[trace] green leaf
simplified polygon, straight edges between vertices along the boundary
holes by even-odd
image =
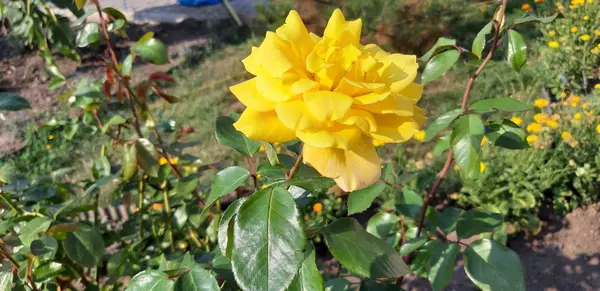
[[[29,247],[34,240],[38,238],[40,233],[43,233],[47,231],[53,221],[49,218],[45,217],[37,217],[29,221],[25,225],[21,230],[19,236],[20,241],[22,242],[24,246]]]
[[[516,124],[510,120],[505,119],[501,122],[495,121],[489,123],[486,129],[486,137],[497,146],[503,147],[509,149],[522,149],[530,147],[526,141],[526,135],[524,130]]]
[[[99,23],[93,22],[89,22],[91,23],[86,23],[84,27],[78,32],[76,38],[76,42],[77,46],[81,48],[86,47],[98,43],[101,39],[101,27]]]
[[[513,22],[513,26],[529,23],[540,23],[547,24],[552,22],[557,18],[558,18],[560,14],[559,15],[558,13],[553,15],[545,17],[541,17],[533,15],[525,15],[521,18],[517,19]]]
[[[165,64],[169,62],[168,57],[168,53],[167,48],[160,40],[153,38],[153,34],[147,33],[135,44],[131,47],[131,51],[134,52],[142,58],[156,65],[161,65]]]
[[[426,84],[432,81],[445,74],[456,62],[460,58],[460,53],[456,50],[452,49],[443,52],[436,55],[429,60],[421,75],[422,79],[422,84]]]
[[[456,225],[459,218],[464,212],[464,210],[452,207],[451,207],[444,209],[444,210],[440,215],[438,221],[439,226],[442,231],[446,234],[450,233],[456,229]]]
[[[369,220],[367,224],[366,231],[371,234],[381,239],[385,239],[394,233],[394,228],[396,224],[401,220],[397,215],[391,213],[383,212],[379,212],[372,216]]]
[[[473,209],[465,212],[460,216],[457,222],[456,229],[458,238],[465,239],[477,234],[487,232],[493,232],[502,225],[503,219],[502,214],[498,213],[489,212],[484,210]]]
[[[159,154],[152,143],[148,139],[142,138],[137,140],[136,144],[135,144],[137,156],[137,162],[144,172],[150,176],[154,177],[158,176],[160,166],[158,162],[159,158],[160,158]]]
[[[99,266],[102,262],[105,251],[105,245],[102,237],[94,228],[89,230],[81,230],[68,233],[66,238],[62,244],[67,256],[82,267],[92,267]]]
[[[459,108],[460,109],[455,109],[450,111],[443,114],[430,124],[425,132],[425,141],[429,141],[435,137],[439,132],[443,130],[447,127],[460,115],[465,111]]]
[[[189,272],[185,273],[177,279],[174,290],[177,291],[219,291],[220,289],[217,281],[213,275],[209,271],[205,270],[202,266],[196,263],[192,263]]]
[[[216,123],[216,138],[221,144],[231,148],[247,156],[251,156],[259,150],[261,143],[249,139],[244,135],[233,127],[234,121],[231,117],[222,116],[217,118]]]
[[[484,291],[506,290],[517,291],[525,291],[526,287],[522,265],[518,255],[512,250],[493,240],[485,239],[481,239],[472,243],[464,252],[464,268],[468,276],[475,285]]]
[[[76,4],[77,8],[81,10],[84,6],[85,5],[87,0],[74,0],[75,4]]]
[[[123,13],[116,9],[111,7],[105,7],[107,8],[103,8],[104,13],[105,13],[111,16],[116,19],[121,20],[126,20],[126,16]]]
[[[420,212],[421,206],[422,208],[423,199],[421,195],[413,191],[406,187],[403,187],[401,193],[396,194],[396,199],[395,204],[396,210],[406,217],[410,219],[416,220]]]
[[[13,274],[11,271],[7,270],[0,270],[0,290],[11,290],[12,288]]]
[[[238,285],[244,290],[282,290],[288,287],[294,278],[300,267],[304,258],[303,253],[306,243],[306,238],[302,229],[298,211],[291,195],[282,188],[277,187],[262,190],[255,193],[241,206],[235,219],[234,228],[234,247],[232,251],[232,266]]]
[[[471,181],[479,177],[480,173],[480,159],[479,155],[480,151],[480,144],[484,134],[484,125],[480,115],[469,114],[460,117],[455,123],[450,138],[455,160],[460,169],[461,178],[465,181]]]
[[[124,27],[127,22],[125,20],[121,19],[117,19],[109,24],[108,27],[107,26],[109,32],[112,32],[120,30]]]
[[[434,250],[429,260],[430,269],[429,270],[428,278],[432,285],[433,290],[436,291],[442,290],[452,281],[455,262],[460,249],[458,245],[454,243],[446,243],[444,242]]]
[[[330,251],[337,260],[348,270],[358,275],[370,278],[398,278],[410,272],[399,253],[383,241],[365,231],[362,227],[356,220],[349,218],[343,218],[335,221],[322,230],[323,236]]]
[[[431,58],[433,56],[444,50],[446,50],[450,48],[452,48],[456,45],[456,41],[455,40],[442,37],[440,37],[429,51],[424,54],[419,60],[422,62],[428,62]]]
[[[1,166],[0,167],[0,183],[11,184],[16,183],[19,178],[15,168],[12,164],[6,163]]]
[[[250,172],[246,169],[241,167],[236,166],[232,166],[224,169],[217,173],[212,185],[211,190],[206,200],[206,205],[203,212],[210,208],[217,200],[226,195],[245,183],[250,176]]]
[[[111,125],[117,125],[124,124],[126,121],[126,119],[121,116],[117,115],[114,115],[104,124],[101,130],[104,135],[107,132]]]
[[[18,111],[31,108],[29,102],[24,98],[15,93],[11,92],[0,92],[0,111]]]
[[[425,236],[419,236],[421,237],[411,239],[406,241],[401,247],[399,253],[404,256],[409,254],[418,249],[425,244],[428,240],[429,239]]]
[[[234,221],[234,217],[237,213],[242,204],[244,203],[247,198],[243,197],[236,200],[231,204],[227,208],[224,212],[219,222],[218,239],[219,246],[222,254],[231,260],[231,252],[233,248],[233,233],[234,227],[233,225]]]
[[[38,185],[40,186],[35,186],[28,189],[23,193],[23,197],[26,202],[30,202],[33,201],[35,202],[51,198],[57,195],[57,189],[52,186],[48,186]]]
[[[127,249],[122,249],[115,253],[116,254],[111,255],[107,263],[107,271],[110,276],[117,277],[122,276],[125,272],[126,267],[128,259]]]
[[[36,267],[34,271],[33,272],[34,281],[39,282],[43,281],[49,278],[54,277],[63,269],[63,265],[61,263],[55,262],[47,262]]]
[[[404,289],[399,289],[395,284],[389,283],[380,283],[374,280],[369,280],[362,284],[359,290],[360,291],[401,291]]]
[[[519,72],[527,60],[527,46],[524,39],[522,35],[517,32],[513,30],[508,30],[508,41],[507,60],[509,64],[510,64],[514,71]]]
[[[521,102],[515,99],[506,97],[502,97],[498,98],[484,99],[476,102],[469,107],[469,109],[484,113],[487,112],[491,112],[496,110],[508,112],[518,112],[532,110],[533,106]]]
[[[133,63],[135,57],[133,54],[129,54],[124,60],[122,63],[122,66],[121,70],[123,75],[126,76],[130,76],[131,74]]]
[[[278,155],[276,150],[272,144],[267,142],[261,142],[262,146],[263,146],[268,159],[270,164],[273,166],[279,165],[280,163],[277,155]]]
[[[176,191],[178,195],[183,195],[187,194],[192,193],[197,189],[198,185],[198,181],[199,177],[198,174],[191,174],[188,176],[184,177],[178,181],[176,187]]]
[[[425,243],[417,252],[413,254],[414,258],[411,262],[411,269],[415,275],[425,278],[427,278],[428,274],[428,267],[429,269],[428,263],[430,258],[434,251],[442,242],[441,240],[430,240]]]
[[[139,273],[132,278],[126,290],[129,291],[161,291],[170,290],[171,284],[166,273],[160,271],[150,270],[146,270]]]
[[[53,259],[58,249],[58,243],[54,237],[50,236],[42,236],[39,240],[35,240],[31,243],[30,250],[34,255],[39,257],[42,260],[46,260]]]
[[[311,244],[307,244],[307,248],[305,251],[304,261],[303,261],[298,273],[287,290],[290,291],[303,291],[324,290],[324,282],[323,278],[318,269],[316,263],[316,253],[314,248]]]
[[[432,152],[434,157],[438,157],[442,155],[446,150],[450,149],[450,139],[449,135],[447,135],[439,138],[439,139],[436,143]]]
[[[352,192],[350,194],[347,202],[348,206],[348,215],[362,212],[368,209],[376,198],[383,192],[386,187],[387,186],[383,183],[378,182],[366,188]]]
[[[325,291],[344,291],[349,290],[351,283],[346,280],[342,278],[332,278],[334,279],[327,280],[325,284]]]
[[[493,22],[490,22],[479,31],[472,44],[472,53],[480,59],[481,59],[482,54],[485,47],[486,41],[486,36],[492,32],[493,26]]]
[[[126,144],[124,147],[122,166],[123,170],[122,177],[124,181],[128,181],[136,174],[138,166],[137,157],[137,153],[135,145],[130,145]]]

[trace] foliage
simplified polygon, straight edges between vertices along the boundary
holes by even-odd
[[[343,266],[339,274],[359,277],[361,288],[378,289],[403,283],[398,279],[411,272],[430,281],[434,290],[441,290],[451,283],[457,256],[462,252],[466,272],[473,283],[483,290],[525,290],[520,259],[505,245],[509,226],[504,218],[513,214],[489,207],[488,201],[467,209],[449,208],[439,211],[431,205],[442,182],[450,173],[455,160],[464,185],[476,185],[488,176],[482,161],[494,160],[484,138],[500,149],[495,157],[528,147],[525,130],[507,117],[533,107],[512,98],[494,96],[470,103],[473,83],[493,60],[495,53],[504,52],[507,66],[518,72],[528,63],[527,42],[516,30],[522,23],[505,21],[506,0],[468,50],[452,40],[440,40],[421,61],[423,83],[432,82],[457,66],[469,73],[460,106],[442,113],[419,138],[438,141],[438,154],[446,153],[446,160],[438,175],[425,171],[411,171],[401,150],[379,168],[379,156],[367,154],[376,161],[376,171],[363,172],[351,163],[349,177],[378,174],[355,183],[331,174],[326,163],[315,162],[310,155],[326,147],[347,158],[355,149],[338,140],[339,146],[308,148],[301,130],[282,129],[277,118],[263,119],[260,128],[242,120],[285,105],[265,102],[256,85],[261,79],[238,84],[230,89],[243,102],[256,102],[240,116],[233,114],[215,120],[216,141],[245,158],[248,167],[203,163],[200,158],[185,150],[196,144],[186,139],[186,129],[163,113],[153,102],[169,108],[181,100],[168,92],[176,79],[163,72],[154,72],[133,81],[130,77],[138,59],[160,65],[169,61],[165,47],[151,32],[143,36],[121,60],[107,34],[124,35],[126,20],[117,10],[101,7],[97,0],[89,1],[101,16],[100,24],[85,23],[75,42],[82,47],[105,45],[105,77],[101,80],[72,80],[61,82],[70,108],[80,110],[80,117],[54,121],[48,128],[71,138],[79,136],[104,136],[102,146],[89,166],[90,175],[74,181],[68,169],[57,169],[49,175],[23,177],[7,166],[0,168],[2,214],[0,250],[3,256],[0,282],[16,289],[62,289],[79,279],[87,288],[122,288],[123,277],[131,278],[127,290],[323,290],[325,286],[344,290],[352,285],[341,276],[327,280],[319,273],[316,254],[325,249]],[[361,133],[371,124],[359,121],[361,116],[384,115],[388,104],[377,106],[365,102],[362,115],[355,109],[346,122],[359,124],[362,149],[413,137],[420,123],[395,115],[400,122],[379,122],[375,124],[396,130],[399,138],[388,140]],[[285,52],[304,54],[305,45],[318,47],[317,52],[330,52],[341,48],[327,39],[315,44],[309,39],[293,40],[304,25],[294,11],[281,31],[297,49]],[[407,80],[392,83],[389,96],[419,99],[420,91],[404,92],[417,75],[414,56],[390,55],[389,66],[402,59],[403,71],[414,73],[412,78],[392,75]],[[331,91],[318,96],[309,88],[302,98],[331,97],[330,103],[318,103],[311,114],[328,121],[324,126],[326,134],[337,135],[331,124],[343,118],[327,111],[337,107],[338,96]],[[281,68],[249,57],[244,63],[251,72],[260,63],[262,86],[288,98],[288,91],[274,90],[289,83],[269,83]],[[104,220],[99,209],[102,205],[135,206],[121,226]],[[346,33],[358,47],[357,22],[346,22],[338,10],[333,16],[332,27]],[[344,214],[365,212],[375,202],[382,205],[364,226]],[[361,46],[358,52],[379,62],[387,53],[368,50]],[[286,132],[286,139],[259,138],[261,132]],[[276,56],[286,64],[287,56],[276,46],[268,46],[270,56]],[[459,239],[479,236],[470,246],[451,238],[454,231]],[[410,110],[398,108],[394,111],[422,113],[409,99]],[[291,107],[285,117],[292,119],[302,107]],[[501,49],[501,38],[508,37],[507,48]],[[303,67],[295,63],[289,66],[302,73]],[[267,106],[258,113],[252,111],[255,106]],[[117,245],[109,256],[105,247]],[[86,1],[75,1],[80,9]],[[530,22],[544,22],[535,16]],[[91,219],[81,219],[90,211]],[[579,183],[590,183],[589,179],[581,179]]]

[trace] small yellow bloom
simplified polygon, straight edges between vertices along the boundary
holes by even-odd
[[[544,98],[539,98],[535,100],[533,104],[534,106],[540,108],[544,108],[548,106],[550,101]]]
[[[261,189],[265,189],[269,186],[267,184],[263,184],[261,187]]]
[[[259,173],[256,175],[256,178],[260,180],[260,178],[261,180],[263,176]]]
[[[564,91],[561,91],[560,96],[561,98],[565,98],[567,95],[568,94]]]
[[[599,135],[600,133],[600,124],[598,124],[596,128],[596,131]]]
[[[323,204],[318,202],[313,205],[313,212],[318,213],[320,213],[323,209]]]
[[[531,5],[527,3],[526,3],[522,5],[521,8],[523,10],[527,10],[531,9]]]
[[[557,121],[553,120],[547,120],[546,123],[547,126],[553,129],[555,129],[559,127],[559,123]]]
[[[583,41],[588,41],[592,38],[591,37],[589,34],[585,34],[583,35],[579,38]]]
[[[45,147],[48,151],[52,146],[50,144],[46,144]]]
[[[529,143],[533,143],[538,140],[538,136],[536,135],[529,135],[526,137],[526,141]]]
[[[523,120],[522,119],[522,118],[514,116],[514,118],[513,116],[510,120],[517,125],[521,126],[519,125],[521,125]]]
[[[343,199],[340,197],[339,196],[336,200],[337,203],[339,203],[343,202]]]
[[[480,143],[480,146],[484,146],[488,141],[487,137],[485,136],[484,135]]]
[[[162,165],[168,164],[169,163],[166,158],[162,157],[159,160],[159,164]],[[178,162],[178,157],[173,157],[169,159],[169,160],[171,164],[177,164]]]
[[[264,152],[265,150],[265,148],[262,144],[259,149],[260,152]]]
[[[571,104],[572,107],[577,107],[582,98],[578,97],[580,96],[574,95],[570,97],[566,100]]]
[[[152,209],[155,210],[162,210],[163,208],[163,204],[161,203],[153,203],[151,206]]]
[[[600,36],[600,29],[596,29],[595,28],[594,33],[596,36]]]
[[[552,48],[559,48],[560,46],[559,42],[555,41],[550,41],[548,44],[549,47]]]
[[[434,157],[432,152],[427,152],[426,154],[426,158],[431,159],[435,158]]]
[[[555,121],[558,120],[560,120],[560,115],[556,114],[552,114],[554,115],[551,115],[551,119]]]
[[[48,135],[48,140],[52,140],[56,137],[54,135]]]
[[[582,18],[586,21],[590,20],[589,19],[589,16],[586,15]]]
[[[554,37],[556,35],[556,31],[554,30],[550,31],[549,30],[548,34],[550,37]]]
[[[535,122],[543,124],[544,123],[550,118],[548,114],[544,113],[538,113],[534,115],[533,118]]]
[[[458,165],[456,163],[453,168],[453,170],[457,172],[461,170],[460,169]]]
[[[581,114],[579,113],[575,113],[574,116],[575,121],[576,120],[580,120],[581,118]]]
[[[600,83],[599,83],[595,85],[594,88],[595,89],[600,89]]]
[[[541,132],[543,128],[542,124],[535,122],[531,123],[526,127],[526,129],[528,132],[537,133]]]
[[[482,173],[486,170],[486,166],[487,167],[485,163],[481,162],[480,163],[480,173]]]
[[[590,53],[595,54],[599,54],[600,52],[600,48],[596,47],[590,51],[592,52]]]
[[[572,135],[571,133],[567,131],[563,131],[561,134],[561,138],[565,140],[569,140],[572,139]]]
[[[458,200],[459,196],[459,193],[455,192],[450,194],[449,195],[448,197],[453,200]]]
[[[582,108],[585,109],[589,108],[589,103],[584,103],[583,105],[582,103]]]
[[[571,29],[571,32],[576,33],[578,30],[578,28],[574,26],[575,27],[571,27],[570,31]]]
[[[418,132],[414,135],[414,139],[418,141],[423,142],[425,138],[426,134],[425,135],[425,131],[422,130]]]
[[[424,169],[425,165],[423,160],[418,160],[420,161],[415,162],[415,167],[420,170]]]

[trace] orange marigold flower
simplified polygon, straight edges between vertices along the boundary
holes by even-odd
[[[315,203],[313,206],[313,211],[316,213],[320,213],[323,209],[323,204],[321,203]]]

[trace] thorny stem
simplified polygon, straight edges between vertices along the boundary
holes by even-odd
[[[435,195],[441,183],[445,177],[453,162],[453,150],[451,149],[448,153],[446,161],[444,165],[432,187],[425,197],[419,214],[416,237],[419,237],[422,231],[427,208],[432,199]],[[466,110],[468,101],[474,82],[492,58],[497,48],[500,38],[501,22],[494,21],[495,30],[491,48],[487,55],[473,75],[469,77],[462,99],[461,108]],[[507,0],[503,0],[499,12],[503,18],[507,4]]]

